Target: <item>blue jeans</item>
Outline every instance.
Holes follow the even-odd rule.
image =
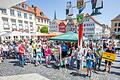
[[[43,53],[41,52],[39,53],[37,53],[35,61],[35,63],[39,63],[37,62],[42,63],[42,59]]]
[[[17,53],[15,50],[15,59],[19,59],[18,51]]]
[[[8,57],[8,51],[3,51],[3,55],[5,59]]]
[[[81,60],[77,60],[77,68],[79,71],[80,67]]]
[[[71,67],[75,67],[75,64],[74,63],[76,59],[73,57],[71,57],[71,59],[70,63]]]
[[[20,64],[22,67],[25,63],[25,56],[23,55],[19,55]]]

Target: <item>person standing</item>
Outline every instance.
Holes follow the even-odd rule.
[[[61,66],[65,66],[63,65],[67,66],[64,64],[67,64],[67,58],[66,58],[68,54],[69,47],[64,43],[61,45],[62,53],[61,57],[62,56]]]
[[[25,63],[25,56],[24,58],[25,51],[25,47],[22,41],[21,42],[18,48],[19,52],[20,64],[21,67],[24,67]]]
[[[19,54],[18,45],[20,44],[16,43],[14,46],[15,56],[16,59],[19,59]]]
[[[34,53],[34,59],[36,56],[36,50],[37,44],[35,40],[32,44],[32,46]]]
[[[72,48],[71,60],[70,63],[71,68],[76,67],[74,66],[75,64],[74,63],[76,60],[77,48],[76,49],[74,45]]]
[[[43,53],[42,52],[42,48],[40,44],[38,44],[36,50],[36,54],[37,52],[36,57],[35,66],[36,66],[42,63],[42,59]]]
[[[89,43],[89,47],[92,51],[93,49],[93,41],[91,39]]]
[[[97,61],[96,59],[97,64],[96,67],[98,64],[98,68],[96,69],[100,70],[101,63],[102,59],[102,53],[104,52],[102,48],[102,46],[99,46],[97,50],[96,51],[96,55],[97,59],[96,57]]]
[[[110,73],[110,70],[112,62],[111,62],[107,60],[105,60],[105,69],[104,70],[105,72],[108,64],[108,73]],[[114,52],[112,44],[109,44],[109,46],[107,50],[105,51],[111,54],[115,54],[115,52]]]
[[[34,53],[32,46],[30,42],[28,45],[27,51],[28,49],[30,63],[34,62],[33,61],[33,51]]]
[[[44,51],[46,60],[46,67],[47,65],[47,68],[50,63],[50,59],[51,51],[49,46],[46,46],[45,53]]]
[[[86,56],[86,63],[87,71],[87,75],[85,75],[91,77],[92,72],[93,64],[95,60],[95,58],[93,52],[89,49]]]
[[[67,55],[68,50],[69,50],[68,46],[64,43],[61,45],[62,51],[62,58],[66,57]]]
[[[8,50],[8,45],[4,43],[3,44],[2,48],[3,50],[4,59],[8,58],[9,48]]]
[[[76,51],[77,55],[76,53],[77,59],[77,73],[79,74],[80,67],[82,66],[82,60],[83,54],[82,56],[83,53],[81,49],[82,48],[78,48],[77,53]]]

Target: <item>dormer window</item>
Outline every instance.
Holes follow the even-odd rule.
[[[27,9],[27,5],[23,4],[22,3],[22,8]]]
[[[40,12],[40,15],[43,16],[44,16],[43,12]]]

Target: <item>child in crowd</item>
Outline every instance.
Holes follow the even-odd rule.
[[[95,59],[94,55],[90,49],[89,49],[87,54],[86,57],[86,61],[87,71],[87,75],[85,75],[91,77],[92,70],[94,61],[95,61]]]

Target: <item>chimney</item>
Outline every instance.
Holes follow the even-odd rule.
[[[32,8],[34,8],[34,5],[32,5]]]

